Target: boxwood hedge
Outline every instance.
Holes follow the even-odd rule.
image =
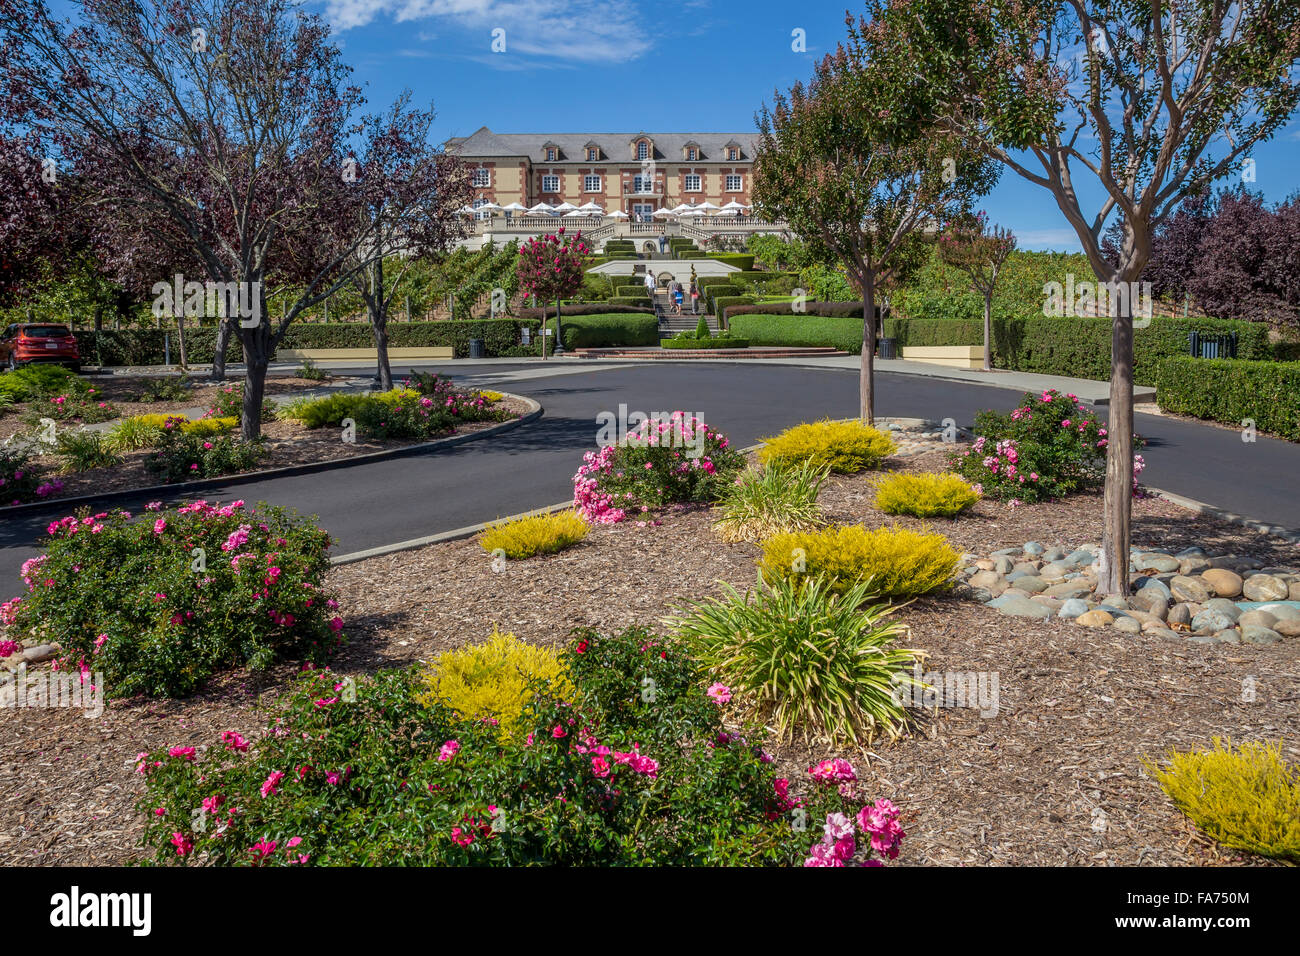
[[[659,345],[657,318],[651,313],[613,313],[573,315],[562,313],[562,329],[564,349]],[[554,317],[547,319],[547,327],[554,330]]]
[[[1156,377],[1157,401],[1163,410],[1242,427],[1247,419],[1252,420],[1257,430],[1300,442],[1300,362],[1249,361],[1242,359],[1200,359],[1189,356],[1166,357],[1158,362]]]

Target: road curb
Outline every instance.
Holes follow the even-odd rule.
[[[1193,499],[1157,488],[1145,486],[1146,490],[1165,500],[1191,511],[1225,521],[1229,523],[1259,531],[1282,539],[1292,544],[1300,544],[1300,531],[1286,528],[1263,521],[1245,516]]]
[[[437,448],[448,447],[496,436],[537,420],[545,413],[543,407],[534,399],[508,392],[499,392],[504,396],[524,402],[531,409],[520,417],[477,432],[451,436],[407,447],[345,458],[168,485],[157,485],[111,492],[100,495],[89,495],[27,503],[0,509],[0,518],[15,516],[21,517],[51,512],[70,512],[80,506],[94,503],[105,504],[146,496],[155,495],[161,498],[176,498],[205,489],[255,483],[264,480],[305,475],[421,454]]]

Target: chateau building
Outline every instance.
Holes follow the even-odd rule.
[[[601,206],[607,215],[620,210],[634,221],[646,219],[656,209],[709,202],[718,207],[734,201],[748,206],[755,146],[752,134],[710,133],[580,133],[498,134],[484,126],[469,136],[449,139],[445,147],[471,165],[476,205],[493,202],[503,207],[515,202],[530,208],[539,203]]]

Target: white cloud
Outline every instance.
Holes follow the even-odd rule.
[[[481,31],[483,50],[490,50],[493,29],[505,29],[506,52],[493,55],[506,58],[514,54],[601,63],[623,61],[639,57],[651,47],[645,22],[632,0],[323,0],[326,18],[340,31],[365,26],[381,16],[391,17],[397,23],[439,18],[470,32]]]

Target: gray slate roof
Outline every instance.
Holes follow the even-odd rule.
[[[467,158],[526,157],[534,162],[546,162],[543,145],[554,144],[561,150],[557,162],[589,165],[584,148],[590,143],[601,147],[601,164],[624,165],[637,163],[631,144],[639,133],[563,133],[507,134],[494,133],[485,126],[467,137],[455,137],[446,141],[446,148]],[[678,163],[683,161],[683,149],[688,143],[700,148],[699,163],[726,163],[725,145],[734,144],[741,146],[740,161],[752,161],[756,151],[754,134],[690,132],[664,133],[644,132],[654,143],[654,159],[658,162]]]

